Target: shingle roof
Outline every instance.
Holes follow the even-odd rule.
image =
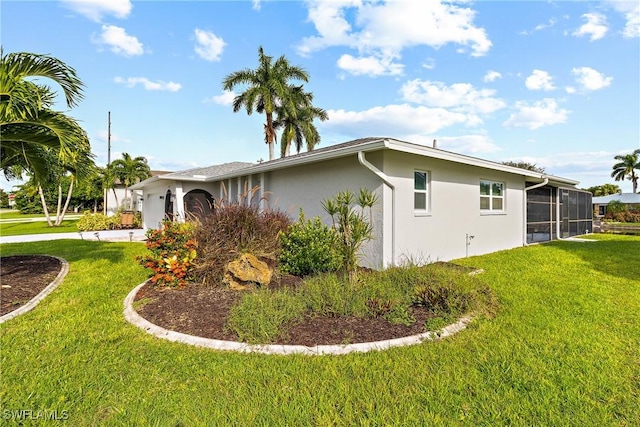
[[[162,176],[163,179],[169,179],[174,178],[178,179],[183,178],[212,178],[252,166],[253,166],[253,163],[243,162],[232,162],[228,163],[190,169],[167,174]]]
[[[630,193],[622,193],[620,194],[616,194],[604,196],[596,197],[592,197],[592,204],[607,204],[612,201],[617,200],[625,204],[640,204],[640,194]]]

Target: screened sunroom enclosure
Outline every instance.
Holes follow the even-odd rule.
[[[592,208],[592,197],[591,193],[573,188],[561,188],[549,186],[538,187],[527,191],[527,230],[526,235],[527,243],[541,242],[585,234],[592,232],[593,213]]]

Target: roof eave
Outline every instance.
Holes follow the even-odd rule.
[[[377,140],[364,143],[360,145],[355,145],[333,150],[313,152],[308,152],[301,156],[293,156],[271,161],[241,169],[229,173],[207,178],[205,182],[218,181],[237,177],[243,175],[254,174],[272,171],[305,164],[318,162],[346,156],[358,153],[360,151],[367,151],[388,148],[388,139],[382,138]]]

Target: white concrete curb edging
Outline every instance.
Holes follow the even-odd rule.
[[[147,282],[143,282],[132,290],[124,300],[124,315],[126,320],[156,337],[182,343],[219,350],[251,353],[276,354],[285,355],[294,354],[317,355],[324,355],[328,354],[339,355],[355,352],[367,352],[377,350],[385,350],[390,348],[417,344],[450,336],[466,328],[467,324],[471,322],[472,317],[464,317],[454,324],[449,325],[438,331],[431,331],[412,336],[374,342],[339,345],[319,345],[315,346],[267,344],[263,345],[254,345],[240,342],[219,340],[194,336],[165,329],[150,322],[139,315],[133,308],[133,303],[138,290]]]
[[[19,315],[27,312],[33,309],[37,304],[54,290],[62,281],[69,271],[69,265],[67,261],[59,257],[48,255],[41,255],[54,258],[61,262],[62,267],[61,270],[53,281],[48,285],[37,295],[23,306],[15,310],[0,317],[0,324],[1,324]]]

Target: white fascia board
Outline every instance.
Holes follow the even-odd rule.
[[[388,140],[388,148],[398,151],[444,160],[510,173],[537,179],[542,181],[547,177],[551,183],[557,185],[577,185],[579,182],[567,178],[559,177],[506,165],[491,161],[474,157],[451,152],[426,146],[419,146],[401,141],[395,140]]]
[[[129,187],[130,190],[140,190],[144,189],[144,187],[148,185],[158,181],[160,178],[160,176],[155,176],[135,184]]]

